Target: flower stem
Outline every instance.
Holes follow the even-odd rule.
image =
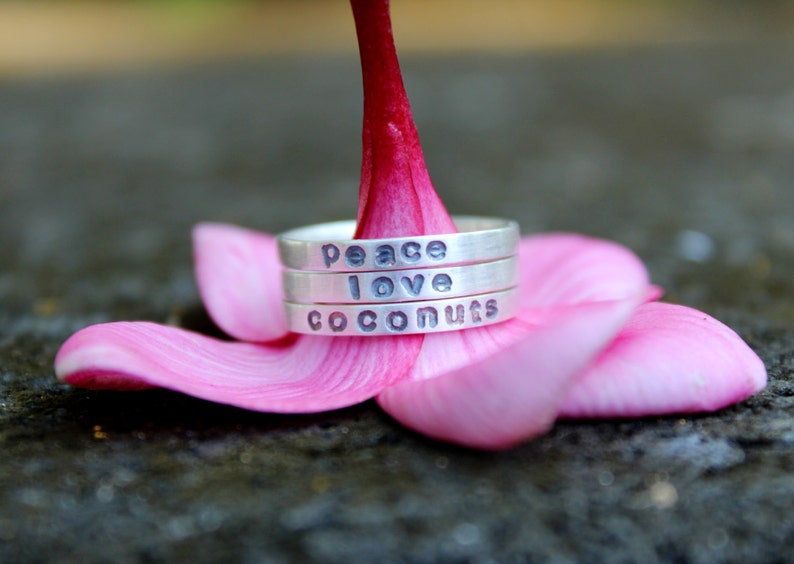
[[[392,33],[388,0],[351,0],[360,51],[364,93],[363,150],[359,199],[357,238],[389,237],[454,232],[455,227],[431,183],[403,83]]]

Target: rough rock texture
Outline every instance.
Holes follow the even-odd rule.
[[[394,424],[371,403],[324,415],[280,416],[247,412],[161,391],[130,393],[89,392],[56,383],[51,366],[54,353],[68,335],[85,325],[106,320],[147,319],[212,331],[193,285],[188,230],[198,220],[228,221],[268,231],[354,215],[359,161],[360,85],[356,60],[287,60],[86,78],[0,82],[0,561],[83,562],[180,561],[287,562],[307,558],[326,562],[390,561],[781,561],[794,547],[794,194],[794,44],[752,44],[736,46],[678,47],[481,59],[405,60],[406,79],[431,173],[450,211],[516,217],[525,231],[573,230],[616,239],[639,252],[671,300],[702,308],[730,324],[760,353],[770,372],[770,385],[762,395],[716,414],[628,421],[560,422],[550,435],[505,453],[482,454],[427,441]]]

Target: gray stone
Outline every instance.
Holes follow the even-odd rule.
[[[59,344],[78,328],[105,320],[146,319],[215,332],[199,303],[191,272],[189,229],[198,220],[226,221],[267,231],[355,215],[361,106],[356,59],[294,59],[95,77],[0,82],[0,546],[0,561],[119,562],[155,561],[328,562],[457,561],[648,562],[783,561],[794,547],[794,383],[794,81],[792,44],[689,46],[519,56],[404,60],[406,80],[432,176],[450,211],[515,217],[525,231],[570,230],[616,239],[639,252],[670,299],[708,311],[734,327],[764,359],[771,377],[765,393],[715,414],[622,421],[560,422],[549,435],[502,453],[473,452],[426,440],[395,424],[371,402],[324,415],[284,416],[248,412],[163,391],[123,393],[85,391],[56,383],[51,364]]]

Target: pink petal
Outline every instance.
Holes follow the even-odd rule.
[[[422,350],[406,381],[384,391],[377,399],[384,409],[404,424],[432,437],[479,448],[504,448],[546,431],[556,417],[556,410],[570,383],[612,339],[630,316],[634,307],[646,297],[650,288],[646,269],[636,256],[623,247],[610,242],[570,234],[551,234],[524,238],[520,245],[522,303],[524,307],[515,320],[481,329],[426,336]]]
[[[416,355],[422,338],[355,338],[291,337],[277,344],[266,345],[220,341],[181,329],[142,322],[122,322],[91,326],[75,334],[63,345],[56,358],[55,366],[58,377],[65,382],[81,387],[118,390],[163,387],[213,401],[255,410],[277,412],[315,412],[345,407],[368,399],[401,377]]]
[[[562,406],[561,417],[604,417],[656,415],[716,410],[744,399],[765,388],[767,375],[763,364],[754,352],[731,329],[704,313],[683,306],[661,303],[654,303],[641,306],[609,348],[605,350],[597,361],[571,388]]]
[[[583,303],[594,301],[619,299],[651,291],[648,274],[644,265],[631,251],[613,242],[574,234],[558,233],[537,235],[523,238],[520,245],[522,306],[526,308],[542,308]]]
[[[193,232],[196,278],[203,302],[213,320],[228,334],[238,339],[258,342],[275,340],[287,335],[287,321],[282,301],[283,297],[281,273],[282,269],[278,256],[275,237],[230,225],[206,223],[195,226]]]
[[[426,336],[422,356],[435,353],[466,356],[469,351],[460,347],[469,344],[476,348],[488,348],[487,340],[500,341],[499,331],[522,333],[522,339],[505,348],[496,347],[497,351],[439,376],[422,380],[405,380],[387,389],[376,398],[382,408],[406,426],[431,437],[475,448],[494,449],[506,448],[545,432],[555,420],[559,403],[570,383],[610,341],[630,315],[636,304],[630,300],[574,305],[548,319],[544,325],[533,325],[518,319],[492,327],[442,335]]]
[[[521,271],[520,289],[523,309],[519,316],[525,324],[507,323],[477,330],[427,336],[423,349],[408,378],[416,380],[430,378],[461,368],[466,364],[480,362],[492,354],[524,338],[524,324],[539,325],[554,321],[556,317],[564,315],[570,306],[600,301],[629,300],[633,303],[640,303],[650,290],[647,272],[642,262],[627,249],[612,242],[571,234],[545,234],[523,238],[519,248]]]

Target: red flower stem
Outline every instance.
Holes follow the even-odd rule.
[[[359,199],[357,238],[389,237],[454,232],[455,228],[434,189],[429,177],[402,79],[391,27],[388,0],[351,0],[360,51],[364,93],[363,150]]]

